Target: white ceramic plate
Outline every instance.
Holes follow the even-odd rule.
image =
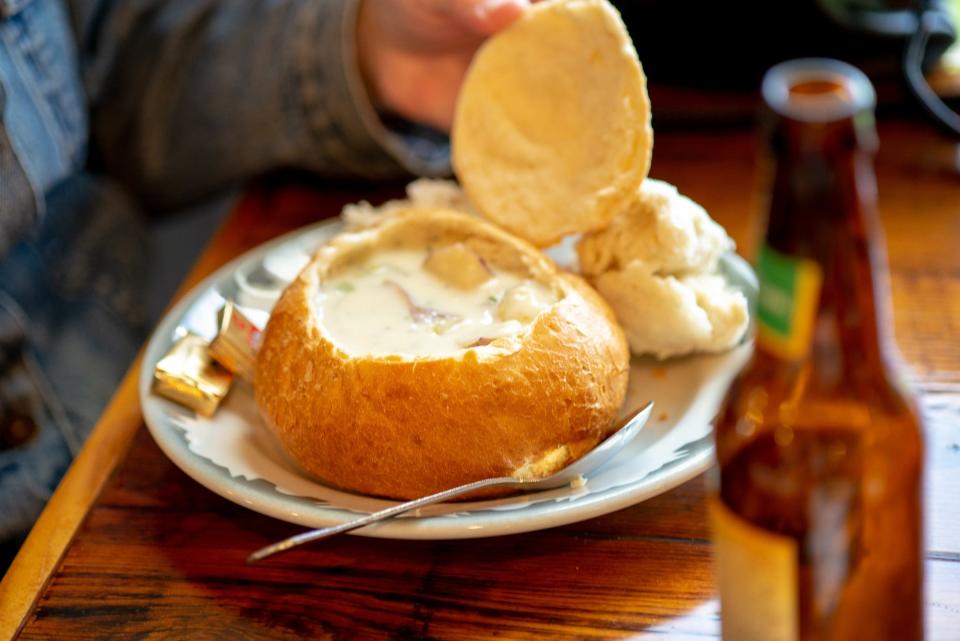
[[[264,323],[281,284],[292,278],[317,246],[341,228],[337,219],[296,231],[257,248],[226,265],[197,286],[159,324],[147,347],[140,383],[140,395],[145,420],[156,442],[171,460],[195,480],[229,500],[266,515],[311,527],[334,525],[391,503],[380,499],[346,493],[324,485],[293,464],[258,417],[250,387],[237,383],[214,417],[207,420],[150,393],[154,365],[178,337],[188,330],[211,340],[216,330],[216,312],[226,298],[238,302],[255,323]],[[624,411],[650,400],[656,401],[653,416],[636,441],[588,478],[584,488],[564,488],[494,500],[436,505],[417,514],[390,520],[356,531],[359,535],[408,539],[446,539],[473,538],[531,531],[584,520],[623,508],[662,493],[703,472],[710,464],[713,452],[711,425],[729,382],[749,356],[751,345],[747,343],[726,354],[683,358],[662,363],[634,358]],[[749,266],[738,255],[724,256],[721,266],[730,281],[755,300],[756,280]],[[559,263],[569,262],[573,255],[568,244],[549,251]]]

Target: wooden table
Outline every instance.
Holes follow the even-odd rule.
[[[189,479],[167,460],[144,429],[137,399],[135,365],[0,586],[0,636],[27,639],[399,639],[568,638],[692,639],[717,638],[719,630],[702,476],[645,503],[593,520],[541,532],[470,541],[436,542],[390,541],[344,536],[250,567],[242,562],[249,551],[301,529],[251,512],[218,497]],[[891,269],[896,335],[911,377],[920,392],[927,425],[927,604],[929,639],[960,640],[960,185],[959,148],[921,125],[888,122],[881,127],[882,148],[878,168]],[[658,133],[653,175],[670,180],[707,207],[749,255],[757,237],[750,224],[760,209],[755,171],[755,142],[751,132]],[[341,203],[370,193],[288,186],[258,189],[246,197],[208,247],[184,287],[189,286],[226,260],[281,232],[337,212]]]

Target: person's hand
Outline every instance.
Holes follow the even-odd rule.
[[[503,28],[519,17],[528,4],[529,0],[361,0],[357,28],[357,42],[359,61],[366,85],[376,106],[410,120],[427,124],[446,131],[451,127],[457,95],[465,73],[474,53],[485,38]]]

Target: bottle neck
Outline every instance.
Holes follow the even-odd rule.
[[[883,365],[883,342],[879,333],[875,276],[883,266],[877,230],[876,187],[872,164],[872,150],[856,137],[853,121],[822,126],[806,125],[784,129],[789,138],[774,139],[775,146],[779,144],[765,245],[775,254],[802,262],[816,278],[818,291],[811,294],[809,348],[807,352],[818,370],[839,375],[849,368]]]

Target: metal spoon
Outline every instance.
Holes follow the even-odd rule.
[[[473,482],[435,493],[421,498],[398,504],[338,525],[305,532],[259,549],[247,558],[248,563],[256,562],[278,553],[284,552],[303,544],[354,530],[370,524],[474,491],[499,486],[515,486],[525,491],[553,489],[570,483],[604,464],[633,439],[648,420],[654,404],[649,402],[642,407],[629,414],[620,421],[615,432],[589,452],[568,466],[549,476],[539,479],[526,479],[511,477],[490,478]]]

